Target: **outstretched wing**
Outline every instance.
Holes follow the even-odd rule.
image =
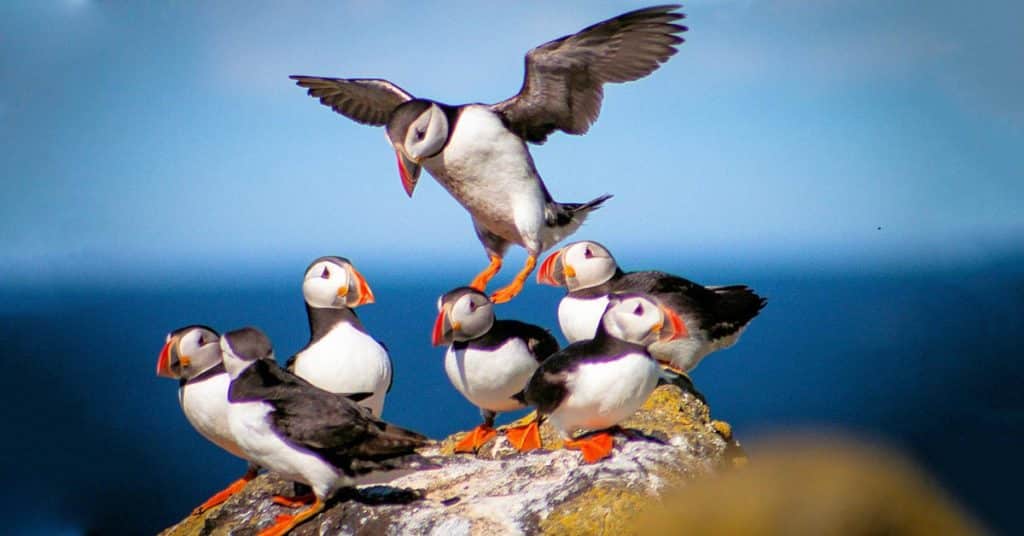
[[[409,93],[389,81],[378,79],[346,79],[291,75],[291,79],[295,80],[297,85],[308,89],[308,94],[340,114],[360,123],[376,126],[382,126],[386,124],[393,110],[401,104],[414,98]]]
[[[542,144],[555,129],[572,134],[584,134],[598,117],[603,95],[602,84],[610,82],[620,83],[638,79],[651,73],[676,52],[675,46],[684,41],[677,34],[686,31],[687,27],[672,23],[682,18],[683,14],[673,12],[679,5],[666,5],[632,11],[588,27],[575,34],[563,37],[532,49],[526,56],[524,84],[516,96],[493,105],[492,109],[504,115],[511,129],[526,140]]]

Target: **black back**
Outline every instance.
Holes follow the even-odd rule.
[[[680,315],[696,321],[699,328],[707,332],[710,339],[713,340],[731,335],[748,324],[766,304],[766,300],[755,293],[748,287],[743,285],[709,288],[681,277],[658,271],[640,271],[624,273],[620,270],[605,284],[571,293],[573,297],[598,296],[606,293],[639,292],[653,295]]]
[[[377,460],[409,454],[428,441],[426,437],[374,418],[368,410],[359,406],[344,395],[327,392],[284,370],[268,360],[257,360],[232,381],[229,391],[229,399],[232,403],[260,401],[271,405],[273,410],[270,414],[272,429],[288,443],[314,452],[338,467],[347,468],[353,460]]]
[[[496,319],[490,330],[482,336],[466,341],[454,341],[452,345],[453,349],[460,350],[467,348],[487,350],[492,350],[501,346],[511,339],[516,338],[523,340],[538,362],[542,362],[560,349],[557,341],[548,330],[538,326],[514,320],[500,320]]]

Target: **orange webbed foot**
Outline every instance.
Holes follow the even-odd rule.
[[[528,452],[542,447],[538,421],[539,420],[535,419],[528,424],[521,426],[508,428],[506,434],[508,439],[512,446],[521,452]]]
[[[241,491],[249,481],[253,480],[257,475],[257,471],[251,468],[243,477],[231,483],[224,489],[210,497],[210,498],[192,511],[192,515],[198,515],[224,502],[233,495]]]
[[[293,497],[288,497],[276,495],[272,498],[272,503],[291,508],[297,508],[303,506],[309,505],[315,502],[315,495],[311,492],[307,494]]]
[[[472,280],[469,286],[478,291],[483,292],[489,282],[499,271],[502,265],[502,258],[497,256],[492,255],[490,258],[490,264]]]
[[[566,449],[576,450],[580,450],[586,463],[594,463],[611,455],[614,444],[614,440],[611,434],[604,432],[599,432],[576,440],[567,440],[564,444]]]
[[[258,536],[282,536],[286,534],[298,525],[322,511],[326,505],[318,497],[313,504],[307,509],[294,515],[280,515],[276,517],[274,525],[260,532]]]
[[[474,453],[483,445],[498,433],[492,427],[484,425],[480,425],[468,432],[454,447],[454,452],[459,453]]]
[[[527,258],[524,267],[515,277],[509,285],[495,292],[491,297],[492,302],[496,304],[504,303],[509,301],[521,292],[525,281],[533,270],[536,264],[536,256],[531,254]]]

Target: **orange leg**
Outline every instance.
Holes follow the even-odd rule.
[[[506,433],[508,439],[514,448],[522,452],[528,452],[542,447],[539,429],[539,419],[535,419],[526,425],[515,427],[510,427]]]
[[[465,437],[456,444],[454,448],[454,452],[459,453],[473,453],[489,440],[495,436],[497,432],[490,426],[483,424],[466,433]]]
[[[525,281],[533,270],[536,264],[536,255],[529,255],[522,270],[518,273],[509,285],[495,292],[491,298],[494,303],[498,304],[508,302],[518,294],[521,290]]]
[[[286,534],[295,527],[324,510],[325,506],[324,502],[317,498],[313,504],[307,509],[294,515],[279,515],[275,520],[275,524],[268,528],[260,532],[258,536],[282,536]]]
[[[611,455],[614,444],[613,436],[606,432],[594,433],[577,440],[569,440],[564,442],[565,448],[575,450],[580,450],[586,463],[594,463]]]
[[[309,505],[315,502],[315,496],[311,491],[310,493],[303,495],[290,498],[289,497],[279,496],[275,495],[272,500],[273,503],[290,508],[297,508],[303,506]]]
[[[212,496],[202,504],[193,510],[192,515],[197,515],[214,507],[224,502],[233,495],[241,491],[249,481],[253,480],[257,475],[257,470],[251,466],[245,474],[239,479],[233,482],[226,488]]]
[[[485,290],[488,283],[498,272],[502,266],[502,258],[495,255],[490,255],[490,264],[472,280],[469,286],[481,292]]]

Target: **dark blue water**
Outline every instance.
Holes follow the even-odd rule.
[[[1024,331],[1024,258],[995,265],[910,273],[764,273],[728,278],[689,273],[695,279],[719,283],[746,282],[769,298],[769,305],[735,348],[710,356],[693,375],[718,417],[732,423],[740,439],[795,427],[842,428],[901,447],[932,472],[944,487],[990,525],[1009,531],[1015,518],[1016,483],[1024,476],[1018,456],[1024,427],[1024,369],[1021,365]],[[1,497],[8,528],[26,532],[152,533],[177,521],[202,500],[244,471],[244,464],[205,442],[184,420],[176,400],[176,382],[154,376],[155,361],[167,330],[191,323],[205,323],[224,330],[251,324],[268,331],[281,361],[304,344],[307,326],[295,274],[286,273],[256,282],[192,287],[17,289],[0,291],[0,339],[5,369],[0,381],[5,402],[0,408],[5,429],[0,466],[5,482]],[[441,365],[442,350],[428,346],[436,299],[444,283],[370,276],[378,302],[359,311],[369,330],[390,346],[396,369],[395,385],[385,408],[385,418],[436,437],[476,425],[479,415],[449,386]],[[521,297],[497,309],[499,316],[526,320],[556,329],[555,306],[561,294],[555,289],[530,285]]]

